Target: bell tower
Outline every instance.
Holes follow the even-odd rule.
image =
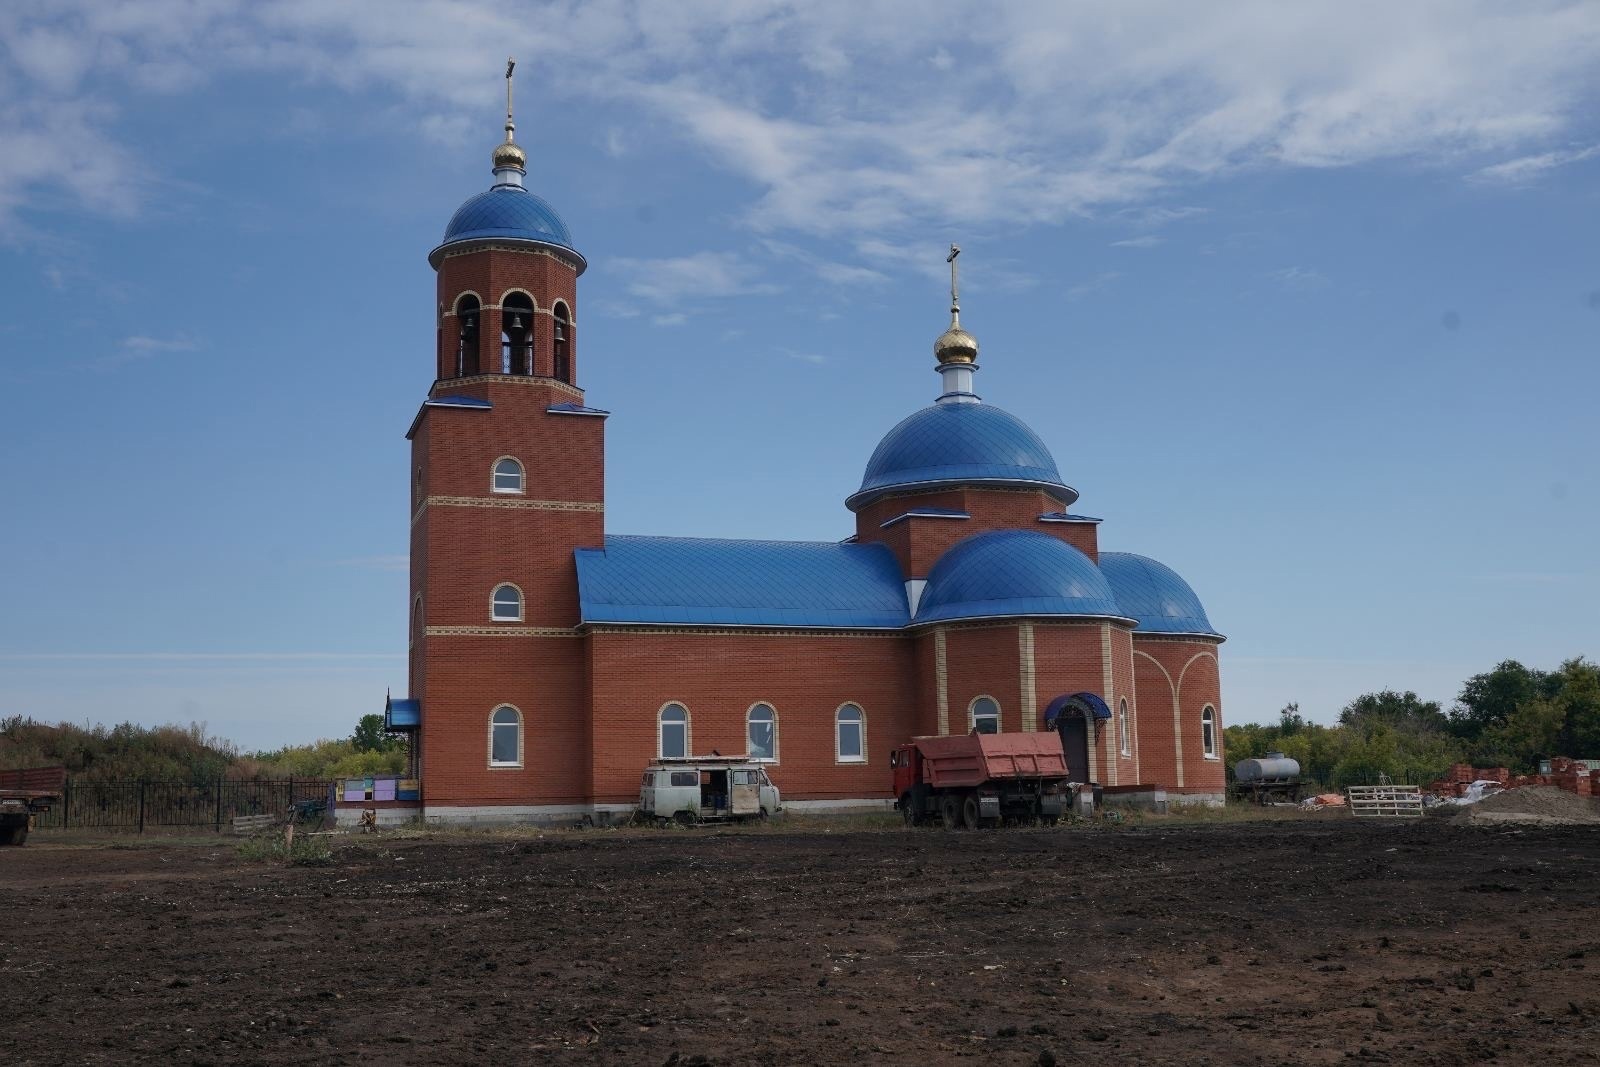
[[[428,258],[437,275],[437,326],[434,381],[412,427],[410,658],[411,695],[421,700],[420,758],[424,809],[459,818],[519,817],[539,808],[579,803],[586,794],[584,650],[576,630],[579,620],[574,549],[604,547],[604,412],[587,406],[579,382],[577,280],[587,265],[560,216],[527,186],[528,155],[516,142],[512,91],[515,62],[507,61],[505,139],[492,152],[493,185],[463,202]]]

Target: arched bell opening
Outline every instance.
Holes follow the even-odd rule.
[[[504,298],[501,310],[501,373],[520,376],[530,376],[534,375],[533,338],[534,307],[531,299],[524,293],[511,293]]]

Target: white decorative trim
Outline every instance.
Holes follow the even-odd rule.
[[[942,736],[949,734],[948,689],[948,680],[946,634],[944,628],[934,632],[937,717],[938,734]]]
[[[767,765],[779,765],[781,761],[781,751],[779,735],[779,715],[774,703],[767,700],[757,700],[748,707],[745,720],[746,728],[745,748],[748,756],[750,747],[749,730],[751,715],[757,707],[765,707],[772,713],[771,721],[773,729],[771,757],[760,757],[750,756],[751,761]]]
[[[870,762],[868,750],[868,716],[863,706],[854,701],[846,701],[836,708],[834,720],[835,765],[862,765]],[[860,731],[861,752],[858,757],[845,758],[841,756],[839,745],[839,727],[841,723],[839,716],[847,708],[854,708],[860,715],[859,723]]]
[[[903,628],[863,629],[831,629],[826,627],[772,626],[751,625],[742,627],[722,626],[698,626],[639,623],[586,622],[581,625],[590,632],[609,635],[656,636],[666,634],[690,636],[719,636],[797,638],[860,638],[903,639],[908,636]]]
[[[1173,740],[1175,761],[1176,788],[1182,788],[1184,784],[1184,763],[1182,737],[1182,720],[1178,689],[1171,676],[1163,664],[1148,653],[1135,648],[1134,655],[1144,657],[1157,667],[1167,680],[1172,697],[1173,724],[1174,736]]]
[[[1101,626],[1101,652],[1103,676],[1103,685],[1102,692],[1105,696],[1114,698],[1114,681],[1112,664],[1110,626]],[[1105,784],[1112,786],[1118,785],[1118,760],[1114,755],[1115,749],[1113,744],[1107,742],[1107,774],[1109,779]]]
[[[518,375],[480,373],[476,375],[436,379],[433,389],[452,388],[468,384],[489,383],[543,386],[571,396],[581,402],[585,395],[582,389],[553,377],[529,375]]]
[[[521,496],[525,493],[526,477],[526,468],[519,459],[510,455],[503,455],[496,458],[491,464],[491,493],[504,496],[509,495]],[[502,489],[496,486],[495,482],[498,477],[498,468],[501,463],[509,460],[517,466],[518,487],[514,489]]]
[[[462,636],[479,637],[543,637],[574,638],[583,636],[578,630],[569,628],[513,626],[430,626],[425,628],[424,635],[428,637]]]
[[[1019,640],[1020,687],[1022,705],[1021,714],[1021,729],[1025,732],[1036,732],[1037,724],[1033,717],[1037,712],[1037,700],[1034,653],[1034,637],[1032,624],[1024,622],[1018,626]]]
[[[783,810],[804,813],[824,814],[866,810],[879,811],[893,811],[895,802],[892,798],[848,798],[817,800],[790,800],[786,798],[782,800]]]
[[[488,736],[487,767],[491,770],[511,770],[522,769],[524,765],[524,730],[525,718],[521,710],[514,705],[504,702],[495,706],[488,717]],[[517,755],[515,762],[495,762],[493,754],[494,731],[496,726],[493,718],[501,709],[509,709],[518,716],[515,724],[516,730]]]
[[[548,500],[458,496],[429,496],[423,500],[422,509],[430,506],[449,507],[476,507],[603,513],[606,505],[602,502]]]
[[[526,597],[520,587],[515,583],[507,581],[500,581],[492,588],[490,602],[490,622],[497,623],[505,622],[514,623],[524,622],[526,610]],[[514,618],[503,618],[496,615],[496,601],[498,592],[505,588],[512,588],[517,594],[516,614]]]
[[[979,700],[988,700],[994,705],[996,722],[996,733],[1003,733],[1003,710],[999,700],[987,693],[980,693],[969,702],[968,709],[968,719],[967,730],[971,731],[977,728],[975,712],[975,706]]]

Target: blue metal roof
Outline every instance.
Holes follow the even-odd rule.
[[[1109,720],[1112,716],[1110,708],[1098,694],[1086,691],[1077,693],[1060,695],[1050,701],[1045,710],[1044,720],[1046,729],[1054,729],[1063,711],[1071,706],[1078,705],[1088,708],[1094,719]]]
[[[932,566],[916,617],[915,623],[1000,616],[1051,615],[1127,618],[1127,613],[1120,609],[1104,576],[1089,557],[1073,546],[1042,533],[1023,530],[999,530],[974,535],[955,544]]]
[[[1063,483],[1047,447],[1037,435],[1018,418],[988,403],[935,403],[910,415],[885,435],[868,462],[860,489],[845,502],[854,511],[889,490],[957,484],[983,483],[1038,486],[1070,506],[1079,494]]]
[[[1212,626],[1199,599],[1186,581],[1170,568],[1148,557],[1123,552],[1102,552],[1099,559],[1099,566],[1124,613],[1136,619],[1138,633],[1198,634],[1221,637]]]
[[[807,542],[782,542],[637,536],[606,536],[604,549],[579,549],[575,552],[582,622],[660,625],[714,625],[818,628],[902,628],[908,623],[908,604],[899,566],[887,546]]]
[[[419,699],[396,699],[391,697],[386,703],[385,714],[385,730],[389,732],[407,732],[419,729],[421,724],[421,708]]]
[[[532,241],[563,248],[578,256],[569,231],[554,209],[540,197],[517,185],[499,184],[466,200],[449,221],[440,244],[430,259],[444,247],[456,242],[487,239],[506,239]]]
[[[492,402],[485,398],[462,395],[442,395],[424,401],[424,406],[437,407],[455,407],[481,409],[492,409]]]
[[[1061,512],[1047,512],[1038,516],[1039,521],[1049,522],[1080,523],[1097,524],[1103,522],[1101,518]]]

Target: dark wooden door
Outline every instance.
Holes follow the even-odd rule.
[[[1058,721],[1058,728],[1061,738],[1070,782],[1089,782],[1089,765],[1087,723],[1081,712],[1068,708]]]

